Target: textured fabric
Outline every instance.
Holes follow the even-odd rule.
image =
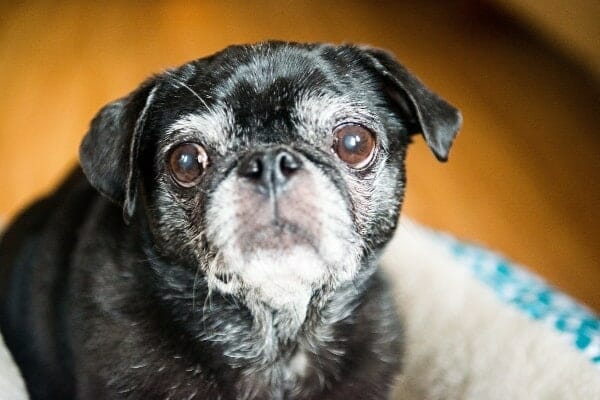
[[[589,360],[600,367],[600,321],[590,310],[579,304],[571,298],[551,287],[538,277],[529,272],[524,268],[511,262],[499,255],[484,248],[459,241],[447,235],[436,234],[432,232],[433,236],[449,247],[451,253],[464,267],[469,269],[475,279],[479,280],[492,288],[500,300],[515,307],[532,319],[540,321],[549,327],[558,331],[573,346],[584,353]]]
[[[394,399],[463,400],[600,399],[600,371],[593,355],[597,336],[596,319],[593,314],[566,296],[550,288],[540,279],[484,248],[463,243],[451,237],[420,226],[404,218],[383,257],[382,264],[396,292],[398,306],[404,319],[405,341],[404,370],[399,379]]]
[[[24,384],[16,366],[13,362],[12,358],[9,353],[0,334],[0,400],[24,400],[28,398],[25,389]]]

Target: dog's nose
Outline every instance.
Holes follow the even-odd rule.
[[[302,162],[297,154],[290,149],[282,148],[275,148],[252,153],[243,159],[238,168],[238,174],[252,181],[262,193],[267,193],[276,192],[281,189],[296,172],[302,168]]]

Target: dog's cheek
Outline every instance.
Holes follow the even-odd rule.
[[[402,160],[392,160],[383,155],[380,160],[366,173],[361,174],[347,173],[344,177],[353,206],[355,223],[360,236],[367,242],[368,248],[379,249],[389,240],[396,226],[403,198],[405,183],[402,165]]]
[[[149,208],[149,217],[155,244],[165,254],[183,262],[196,264],[203,245],[202,213],[201,200],[198,196],[183,196],[175,189],[166,184],[161,184],[154,190],[153,201]]]
[[[403,164],[404,160],[402,158],[388,163],[388,165],[382,168],[377,175],[374,184],[377,189],[373,192],[372,201],[375,209],[370,220],[369,230],[370,232],[369,236],[370,246],[378,249],[387,243],[392,236],[396,228],[404,197],[406,183]]]
[[[358,269],[363,246],[362,238],[358,235],[348,201],[340,190],[323,171],[314,166],[308,166],[315,179],[315,194],[320,197],[317,201],[320,211],[319,219],[324,228],[320,240],[320,252],[323,256],[327,265],[333,266],[334,279],[339,283],[352,279]]]

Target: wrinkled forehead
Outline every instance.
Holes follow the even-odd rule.
[[[287,52],[278,54],[257,54],[248,58],[241,63],[239,61],[210,66],[187,67],[190,69],[198,68],[195,74],[188,72],[189,78],[184,82],[185,76],[171,82],[197,106],[188,107],[166,126],[166,139],[175,141],[195,138],[217,151],[223,153],[233,146],[280,142],[284,143],[297,140],[316,143],[337,125],[350,122],[364,124],[375,131],[382,130],[381,124],[370,101],[372,88],[359,82],[352,81],[339,67],[335,70],[323,60],[305,55]]]

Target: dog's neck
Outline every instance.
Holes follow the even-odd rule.
[[[171,312],[174,323],[178,323],[193,338],[205,343],[211,343],[216,349],[220,350],[232,366],[239,366],[243,364],[267,364],[283,359],[289,359],[302,347],[307,347],[308,351],[317,352],[320,345],[330,346],[334,335],[333,329],[335,325],[349,318],[359,304],[368,279],[374,270],[367,261],[354,280],[336,288],[324,287],[314,292],[307,306],[304,314],[273,309],[268,305],[252,299],[249,304],[245,298],[211,291],[204,277],[195,276],[191,269],[177,265],[166,265],[161,262],[159,257],[148,257],[153,276],[151,280],[160,294],[158,301],[164,302],[163,308]]]

